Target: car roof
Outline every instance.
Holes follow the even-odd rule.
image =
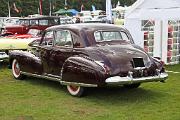
[[[119,29],[117,30],[122,29],[124,29],[124,27],[111,24],[101,23],[79,23],[77,24],[73,24],[59,25],[53,26],[46,29],[46,30],[50,30],[63,29],[63,28],[68,29],[79,30],[77,31],[83,30],[94,31],[99,30],[114,29]]]

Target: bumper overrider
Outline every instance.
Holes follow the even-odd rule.
[[[159,74],[155,76],[151,76],[138,78],[134,78],[133,79],[132,74],[133,73],[129,72],[129,75],[125,77],[116,76],[112,77],[106,79],[105,82],[109,85],[117,85],[132,84],[136,83],[151,82],[163,82],[168,78],[168,74],[164,72],[165,73],[159,73]]]

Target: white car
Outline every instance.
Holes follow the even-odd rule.
[[[84,17],[80,17],[80,19],[81,23],[85,23],[91,21],[92,21],[92,17],[90,16],[82,16]]]

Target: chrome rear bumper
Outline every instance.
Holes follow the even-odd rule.
[[[168,77],[168,74],[166,73],[160,73],[159,75],[155,76],[146,77],[138,78],[132,78],[131,76],[123,77],[117,76],[111,77],[106,79],[105,82],[109,85],[118,85],[131,84],[136,83],[151,82],[156,82],[160,81],[164,82]]]

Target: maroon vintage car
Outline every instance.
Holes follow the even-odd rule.
[[[5,26],[4,31],[1,35],[2,36],[12,35],[17,34],[27,34],[30,28],[31,29],[38,29],[42,31],[46,29],[48,27],[56,25],[60,25],[60,17],[52,16],[40,16],[40,17],[24,18],[19,19],[19,22],[15,25]]]
[[[45,78],[51,80],[59,81],[62,85],[67,85],[67,89],[71,95],[75,96],[79,96],[83,95],[85,87],[100,87],[112,85],[122,85],[129,88],[137,88],[141,83],[148,82],[164,82],[168,76],[163,66],[162,62],[157,59],[151,57],[141,48],[134,44],[132,37],[126,29],[114,25],[102,24],[74,24],[72,25],[63,25],[51,27],[46,30],[40,42],[34,42],[29,45],[33,47],[36,47],[36,51],[32,52],[20,51],[12,51],[10,54],[10,62],[12,66],[12,70],[13,76],[17,79],[21,79],[25,76],[32,76],[36,77]]]

